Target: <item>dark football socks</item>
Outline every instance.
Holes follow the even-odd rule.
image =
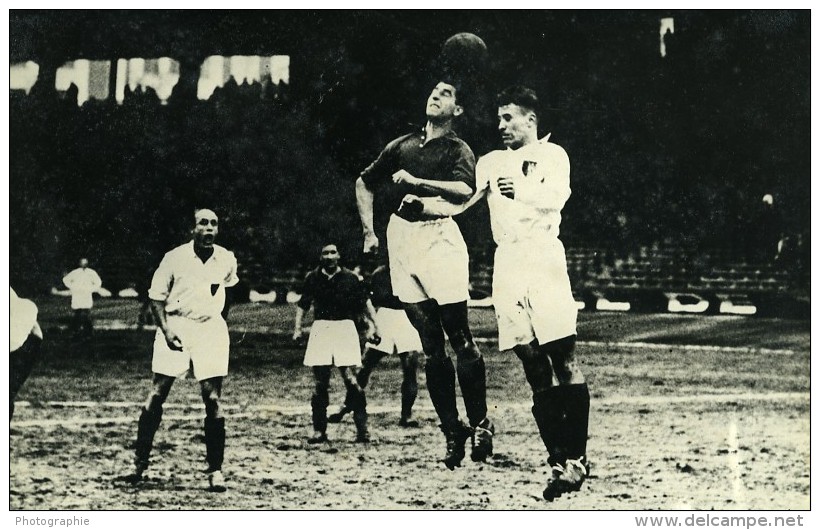
[[[560,435],[563,429],[562,412],[559,407],[560,403],[556,392],[559,387],[553,387],[533,394],[533,402],[532,413],[549,456],[548,461],[550,465],[566,462],[566,451],[563,446],[564,441]]]
[[[162,409],[161,407],[154,411],[149,411],[143,408],[138,421],[138,429],[135,447],[137,465],[147,467],[153,444],[154,436],[160,424],[162,415]]]
[[[415,370],[414,368],[412,369],[406,369],[403,375],[403,379],[401,387],[401,418],[409,418],[418,393],[418,387]]]
[[[486,370],[483,358],[479,353],[477,358],[461,358],[457,360],[457,374],[468,419],[471,426],[477,426],[487,415],[486,392]]]
[[[314,430],[321,433],[325,433],[327,429],[327,409],[329,402],[329,397],[327,393],[321,394],[314,394],[311,399],[312,421]]]
[[[575,459],[586,455],[586,449],[588,434],[590,399],[587,383],[580,384],[563,386],[564,392],[565,427],[568,435],[568,457]]]
[[[435,409],[445,429],[454,430],[458,426],[459,418],[456,402],[455,391],[455,371],[451,359],[446,356],[428,358],[425,367],[428,391]]]
[[[208,472],[220,470],[222,466],[224,457],[225,441],[225,418],[208,418],[206,417],[204,421],[204,429],[206,449],[206,460],[208,464]]]

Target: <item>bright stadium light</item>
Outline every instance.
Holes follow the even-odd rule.
[[[206,58],[202,65],[198,83],[197,96],[200,100],[205,100],[211,97],[215,90],[224,86],[232,76],[238,85],[245,83],[250,84],[263,82],[269,75],[272,84],[289,83],[290,57],[285,55],[274,55],[272,56],[210,56]]]
[[[660,53],[661,57],[665,57],[667,53],[666,46],[665,38],[668,31],[670,34],[674,34],[674,18],[664,18],[660,20]]]
[[[140,88],[144,89],[149,88],[153,89],[161,102],[165,104],[171,96],[174,86],[178,83],[180,76],[179,62],[168,57],[146,59],[142,58],[119,59],[117,62],[115,99],[119,103],[124,102],[126,86],[132,92]]]
[[[31,60],[26,62],[14,64],[10,66],[9,81],[11,90],[23,90],[28,94],[38,78],[39,72],[39,65]]]

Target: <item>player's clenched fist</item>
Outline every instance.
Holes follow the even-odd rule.
[[[401,183],[410,184],[414,184],[417,179],[404,169],[399,170],[392,174],[392,179],[395,184],[403,184]]]
[[[363,254],[374,254],[378,253],[379,245],[379,241],[377,236],[373,233],[365,233],[364,235]]]
[[[365,338],[367,342],[374,345],[378,345],[381,341],[381,338],[376,327],[373,325],[369,325],[367,330],[365,334]]]
[[[499,190],[502,195],[508,198],[513,199],[515,198],[515,191],[514,186],[513,179],[509,177],[499,177],[497,181]]]
[[[174,331],[169,328],[165,328],[164,333],[165,339],[170,349],[180,351],[183,349],[182,342],[178,335]]]

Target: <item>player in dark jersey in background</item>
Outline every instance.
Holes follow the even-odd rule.
[[[411,419],[412,409],[418,393],[417,373],[419,354],[423,347],[417,332],[410,322],[399,299],[393,295],[388,267],[383,264],[377,267],[365,281],[369,286],[371,300],[376,309],[376,323],[381,341],[377,344],[368,344],[362,359],[362,366],[357,375],[357,381],[362,390],[368,385],[371,374],[380,361],[387,355],[399,355],[402,370],[401,399],[401,413],[399,425],[403,427],[419,427],[418,421]],[[339,423],[351,409],[350,403],[354,397],[347,393],[343,406],[336,412],[328,417],[329,423]]]
[[[322,248],[320,265],[307,274],[296,310],[293,339],[298,340],[302,334],[302,322],[304,313],[313,307],[314,319],[306,349],[304,364],[312,368],[315,386],[311,401],[313,434],[307,441],[312,444],[327,442],[327,407],[329,403],[329,384],[333,365],[337,367],[345,385],[357,430],[356,442],[369,442],[365,393],[356,380],[357,367],[361,365],[361,351],[356,322],[364,320],[367,324],[366,339],[379,342],[368,293],[359,277],[351,271],[339,265],[340,255],[336,244],[327,244]]]

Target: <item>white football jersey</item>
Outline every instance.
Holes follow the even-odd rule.
[[[555,144],[542,140],[514,150],[510,149],[492,151],[480,159],[476,167],[476,183],[479,190],[487,188],[487,199],[490,210],[491,225],[494,239],[499,244],[558,237],[561,219],[561,210],[571,194],[569,178],[570,168],[569,159],[564,149]],[[507,176],[513,179],[515,198],[511,199],[501,194],[498,187],[498,178]]]

